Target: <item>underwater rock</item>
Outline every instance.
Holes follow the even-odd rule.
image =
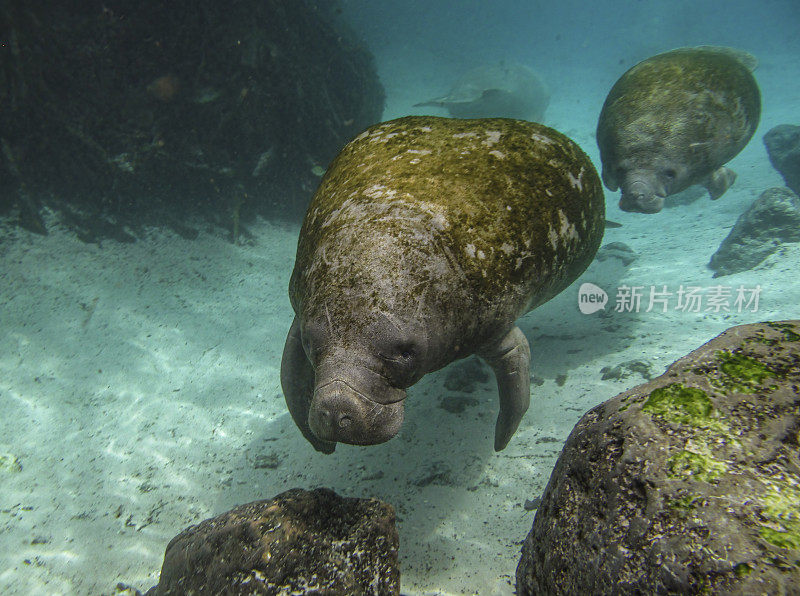
[[[433,106],[446,108],[451,116],[458,118],[479,118],[502,117],[541,122],[550,99],[550,91],[535,72],[526,66],[516,63],[501,63],[494,65],[478,67],[468,71],[460,77],[446,96],[415,104],[415,107]]]
[[[245,504],[187,529],[173,539],[167,546],[159,584],[146,593],[150,596],[173,594],[281,594],[297,593],[386,595],[399,594],[398,535],[392,506],[375,499],[342,498],[330,489],[311,490],[291,489],[271,499]]]
[[[612,242],[602,246],[596,254],[595,259],[600,262],[613,258],[620,260],[624,266],[628,266],[634,262],[638,257],[637,253],[626,244],[622,242]]]
[[[642,360],[629,360],[613,367],[606,366],[601,369],[601,380],[619,380],[624,379],[635,373],[640,375],[643,379],[648,380],[652,379],[651,368],[651,364]]]
[[[655,214],[662,209],[666,197],[698,183],[706,187],[712,199],[718,199],[734,181],[735,173],[722,166],[741,151],[751,138],[759,122],[761,106],[759,89],[751,71],[756,67],[756,59],[745,52],[725,47],[700,46],[693,48],[680,48],[648,58],[630,69],[614,84],[605,101],[598,122],[597,139],[602,161],[602,180],[611,191],[621,188],[620,210]]]
[[[787,186],[795,193],[800,195],[800,126],[784,124],[776,126],[768,131],[763,138],[770,161],[775,169],[782,175]]]
[[[530,511],[538,509],[541,503],[541,497],[537,497],[533,499],[526,499],[524,503],[523,507],[525,511]]]
[[[331,454],[337,442],[369,446],[390,440],[402,426],[406,391],[426,374],[475,353],[491,367],[497,380],[500,407],[495,429],[494,449],[503,450],[515,432],[530,400],[530,348],[515,320],[560,293],[587,268],[600,244],[604,230],[604,201],[600,179],[588,157],[566,136],[541,124],[509,119],[468,120],[415,116],[385,122],[367,129],[344,148],[323,177],[301,228],[289,293],[295,317],[287,337],[281,367],[281,382],[289,411],[304,437],[319,451]]]
[[[670,366],[664,375],[626,392],[590,410],[573,429],[552,474],[526,541],[517,571],[517,595],[544,594],[678,593],[773,594],[797,593],[800,578],[800,456],[798,452],[798,384],[800,380],[800,320],[735,326]]]
[[[475,357],[471,357],[461,362],[455,363],[449,367],[444,383],[445,388],[451,391],[465,393],[473,393],[478,387],[478,386],[489,381],[490,377],[484,365]]]
[[[769,188],[740,216],[731,231],[711,258],[708,267],[715,271],[714,278],[748,270],[756,266],[779,248],[782,242],[800,242],[800,198],[787,187]]]

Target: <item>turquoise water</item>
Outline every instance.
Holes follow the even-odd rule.
[[[519,321],[532,347],[532,406],[507,449],[497,454],[491,449],[497,393],[492,379],[477,382],[463,411],[448,411],[441,401],[464,396],[446,387],[448,369],[427,376],[409,391],[404,427],[395,440],[373,447],[339,446],[333,456],[318,455],[303,439],[287,413],[279,382],[280,352],[293,315],[287,294],[300,223],[259,220],[250,226],[251,241],[236,246],[215,231],[202,229],[196,241],[156,228],[135,243],[84,244],[47,213],[48,237],[28,233],[5,219],[0,223],[0,475],[0,592],[7,594],[112,594],[118,581],[145,590],[156,583],[166,543],[184,527],[249,501],[271,497],[289,488],[328,486],[347,496],[376,497],[394,504],[398,513],[404,594],[511,594],[520,545],[534,520],[524,501],[540,496],[566,436],[585,410],[645,380],[638,371],[618,379],[603,379],[601,369],[640,359],[656,377],[666,366],[732,325],[800,317],[799,244],[788,243],[752,270],[714,279],[706,264],[742,212],[767,188],[784,185],[768,159],[761,137],[776,124],[800,124],[800,6],[794,1],[523,2],[463,0],[450,2],[342,0],[339,18],[353,28],[371,51],[387,95],[384,120],[411,114],[448,115],[444,109],[414,105],[447,94],[461,74],[480,65],[518,62],[537,72],[552,94],[543,121],[576,141],[600,169],[595,133],[599,111],[612,84],[632,65],[657,53],[683,46],[724,45],[747,50],[760,61],[755,73],[762,95],[761,122],[751,142],[729,164],[739,178],[718,202],[707,197],[651,215],[619,211],[619,193],[606,190],[607,218],[623,225],[607,229],[603,243],[624,242],[638,255],[627,267],[618,258],[597,262],[567,291]],[[607,292],[611,311],[622,286],[643,288],[641,308],[582,315],[578,308],[578,287],[588,281]],[[701,287],[706,296],[720,286],[732,292],[725,309],[705,301],[700,309],[647,307],[652,289],[666,288],[674,302],[681,287]],[[758,305],[734,303],[737,288],[760,291]]]

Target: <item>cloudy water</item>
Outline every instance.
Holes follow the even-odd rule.
[[[0,10],[0,221],[0,591],[4,594],[104,594],[145,592],[158,583],[166,546],[181,530],[241,505],[297,488],[329,487],[344,496],[382,499],[396,509],[403,595],[514,594],[520,551],[564,442],[580,417],[596,405],[662,374],[669,365],[736,324],[800,319],[800,157],[800,6],[795,0],[586,2],[369,0],[245,3],[231,12],[207,0],[190,9],[160,8],[149,16],[121,1],[47,9],[12,0]],[[541,122],[574,141],[604,180],[605,214],[596,205],[588,216],[605,223],[596,258],[556,297],[516,320],[530,347],[531,405],[504,450],[494,451],[498,396],[493,370],[473,352],[492,353],[493,346],[462,346],[449,324],[405,320],[410,292],[400,292],[383,318],[366,311],[358,289],[341,305],[349,279],[327,301],[330,328],[345,329],[341,319],[394,321],[391,332],[448,346],[431,371],[408,389],[400,432],[383,444],[356,446],[339,442],[331,455],[314,449],[289,412],[281,381],[281,359],[295,313],[288,294],[304,212],[336,152],[370,125],[411,115],[464,118],[502,117]],[[389,275],[417,257],[411,247],[397,260],[366,228],[344,243]],[[463,294],[463,281],[450,269],[436,277],[436,297]],[[532,250],[556,246],[575,222],[564,221]],[[679,87],[707,83],[718,103],[704,103]],[[478,308],[449,311],[450,321],[479,321],[488,316]],[[310,383],[309,339],[295,351]],[[480,247],[467,238],[451,252],[478,257]],[[688,130],[680,144],[649,132],[675,130]],[[442,246],[424,242],[418,249],[437,262]],[[585,166],[574,189],[595,180]],[[471,166],[473,187],[485,183],[477,166]],[[378,201],[387,196],[378,186],[366,189]],[[322,433],[320,413],[310,427]],[[314,300],[297,294],[294,306]]]

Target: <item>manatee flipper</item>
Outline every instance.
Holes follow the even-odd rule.
[[[281,363],[281,384],[288,408],[296,424],[304,436],[317,451],[328,454],[334,453],[336,443],[320,440],[311,430],[309,424],[309,410],[313,395],[315,375],[314,370],[304,351],[300,334],[300,325],[297,317],[295,317],[287,336]]]
[[[504,449],[517,429],[519,424],[529,405],[530,399],[530,349],[527,339],[518,327],[514,326],[507,334],[496,343],[480,351],[479,355],[488,363],[495,373],[499,393],[500,409],[496,424],[494,448],[496,452]]]
[[[712,200],[719,199],[734,182],[737,176],[735,172],[725,167],[721,167],[711,173],[708,178],[704,183],[704,185],[708,191]]]
[[[616,181],[615,177],[607,170],[605,164],[601,171],[601,178],[604,184],[607,188],[613,192],[615,192],[619,189],[619,185]]]

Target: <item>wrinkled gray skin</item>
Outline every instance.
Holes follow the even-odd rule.
[[[729,48],[703,46],[695,48],[682,48],[652,57],[634,66],[615,83],[605,102],[599,118],[597,139],[601,154],[603,183],[612,191],[621,189],[620,210],[657,214],[663,207],[665,198],[696,184],[706,187],[712,200],[718,199],[733,183],[737,174],[722,165],[740,152],[753,135],[760,117],[760,93],[751,72],[756,66],[756,59],[744,52]]]
[[[289,292],[295,316],[286,341],[280,376],[289,412],[306,439],[320,452],[331,453],[338,442],[360,445],[383,443],[401,428],[406,390],[424,375],[476,352],[495,372],[500,400],[493,447],[503,450],[516,430],[530,400],[530,348],[515,319],[562,291],[589,265],[601,241],[604,225],[604,202],[600,180],[587,157],[568,138],[540,124],[505,119],[463,120],[429,117],[406,117],[371,127],[346,146],[327,171],[303,221]]]

